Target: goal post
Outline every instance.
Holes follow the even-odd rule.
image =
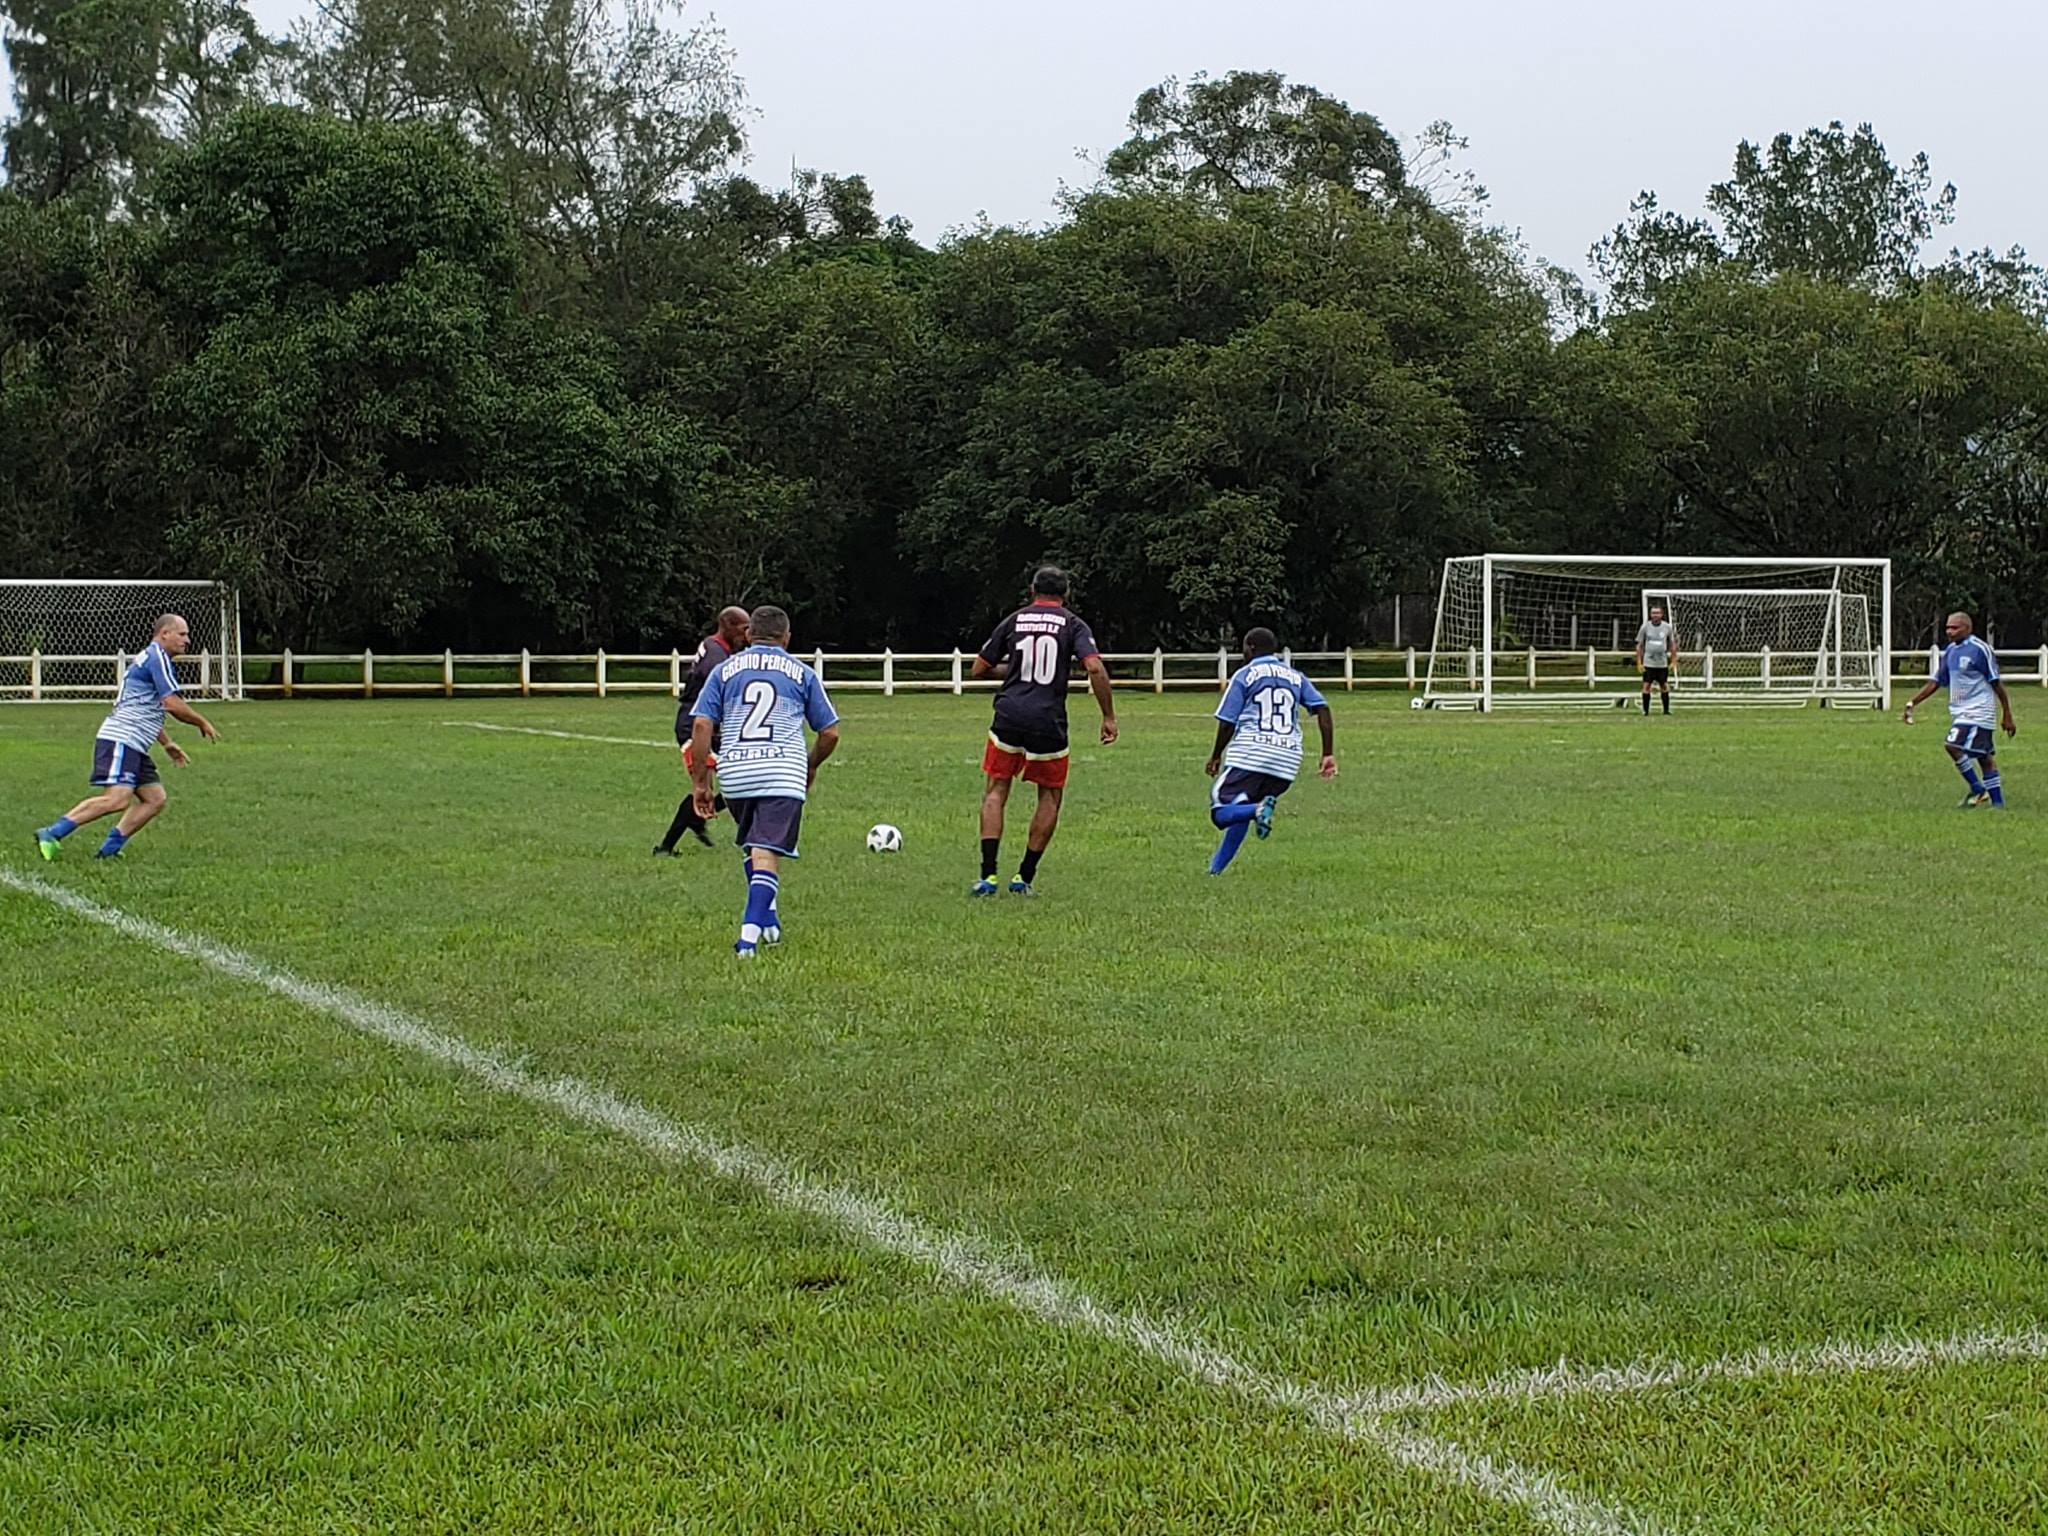
[[[194,697],[236,700],[244,694],[239,594],[233,587],[206,581],[0,578],[0,699],[49,701],[113,697],[132,658],[149,644],[157,618],[175,611],[187,620],[191,636],[188,650],[174,664],[182,688]]]
[[[1890,706],[1890,561],[1858,557],[1707,557],[1490,554],[1445,561],[1423,705],[1486,710],[1508,706],[1613,705],[1641,689],[1632,658],[1637,630],[1653,604],[1662,604],[1677,633],[1673,690],[1703,703],[1802,705],[1809,702]]]

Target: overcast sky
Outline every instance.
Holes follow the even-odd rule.
[[[1101,154],[1121,140],[1135,95],[1168,75],[1272,68],[1373,113],[1405,143],[1431,119],[1448,118],[1471,142],[1469,164],[1492,193],[1491,213],[1546,257],[1583,268],[1586,248],[1614,225],[1637,190],[1655,188],[1668,208],[1698,212],[1706,186],[1727,174],[1736,142],[1839,120],[1873,123],[1897,161],[1926,149],[1937,176],[1959,186],[1959,216],[1941,246],[2021,245],[2048,258],[2048,164],[2044,164],[2043,64],[2048,60],[2048,0],[1717,1],[1676,6],[1668,0],[1454,0],[1392,4],[1356,0],[1048,0],[994,6],[983,0],[725,0],[714,12],[735,47],[751,101],[752,174],[779,185],[792,164],[868,176],[882,212],[904,214],[929,241],[983,213],[1000,224],[1044,222],[1060,185],[1091,178],[1080,153]],[[277,30],[304,8],[300,0],[256,0],[257,15]]]

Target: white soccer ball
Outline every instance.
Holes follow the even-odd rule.
[[[1424,699],[1420,696],[1411,696],[1410,701],[1410,705],[1411,709],[1419,710],[1423,708],[1425,703]]]
[[[878,853],[890,853],[901,850],[904,837],[898,827],[888,824],[878,824],[871,828],[867,836],[866,843],[869,850]]]

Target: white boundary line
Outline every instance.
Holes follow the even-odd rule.
[[[438,723],[444,727],[463,728],[488,732],[516,734],[631,746],[660,748],[671,751],[679,750],[675,742],[624,738],[545,729],[510,726],[471,721],[445,720]]]
[[[1965,1332],[1934,1340],[1894,1338],[1873,1341],[1837,1340],[1795,1350],[1763,1347],[1706,1362],[1644,1361],[1618,1366],[1579,1366],[1563,1361],[1552,1367],[1506,1373],[1474,1383],[1448,1383],[1439,1379],[1362,1395],[1360,1404],[1366,1411],[1388,1415],[1436,1411],[1460,1405],[1553,1400],[1582,1396],[1616,1396],[1713,1384],[1857,1374],[1902,1373],[1972,1363],[2048,1361],[2048,1330],[2033,1328]]]
[[[759,1150],[718,1137],[573,1077],[549,1077],[348,989],[306,980],[227,946],[112,908],[30,875],[0,865],[0,885],[301,1004],[357,1030],[463,1072],[501,1092],[624,1136],[672,1164],[693,1165],[754,1189],[775,1203],[822,1221],[861,1243],[896,1254],[964,1290],[998,1300],[1055,1327],[1115,1341],[1188,1376],[1267,1407],[1297,1415],[1328,1435],[1376,1449],[1395,1462],[1524,1510],[1538,1522],[1567,1536],[1640,1536],[1662,1530],[1656,1521],[1576,1495],[1549,1476],[1401,1426],[1359,1401],[1261,1370],[1177,1327],[1108,1307],[1070,1283],[1045,1272],[1024,1254],[997,1247],[977,1235],[932,1227],[857,1189],[825,1183]]]

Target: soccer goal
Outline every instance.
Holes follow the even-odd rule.
[[[172,611],[188,620],[191,636],[189,649],[175,664],[180,683],[195,697],[238,699],[243,689],[239,599],[233,588],[202,581],[0,579],[0,698],[46,700],[112,697],[133,657],[149,644],[157,618]]]
[[[1707,704],[1855,704],[1882,708],[1890,706],[1890,560],[1854,558],[1491,555],[1448,559],[1442,577],[1427,683],[1419,702],[1432,707],[1490,709],[1502,707],[1624,704],[1641,687],[1633,656],[1637,632],[1653,606],[1662,606],[1675,629],[1674,695]]]

